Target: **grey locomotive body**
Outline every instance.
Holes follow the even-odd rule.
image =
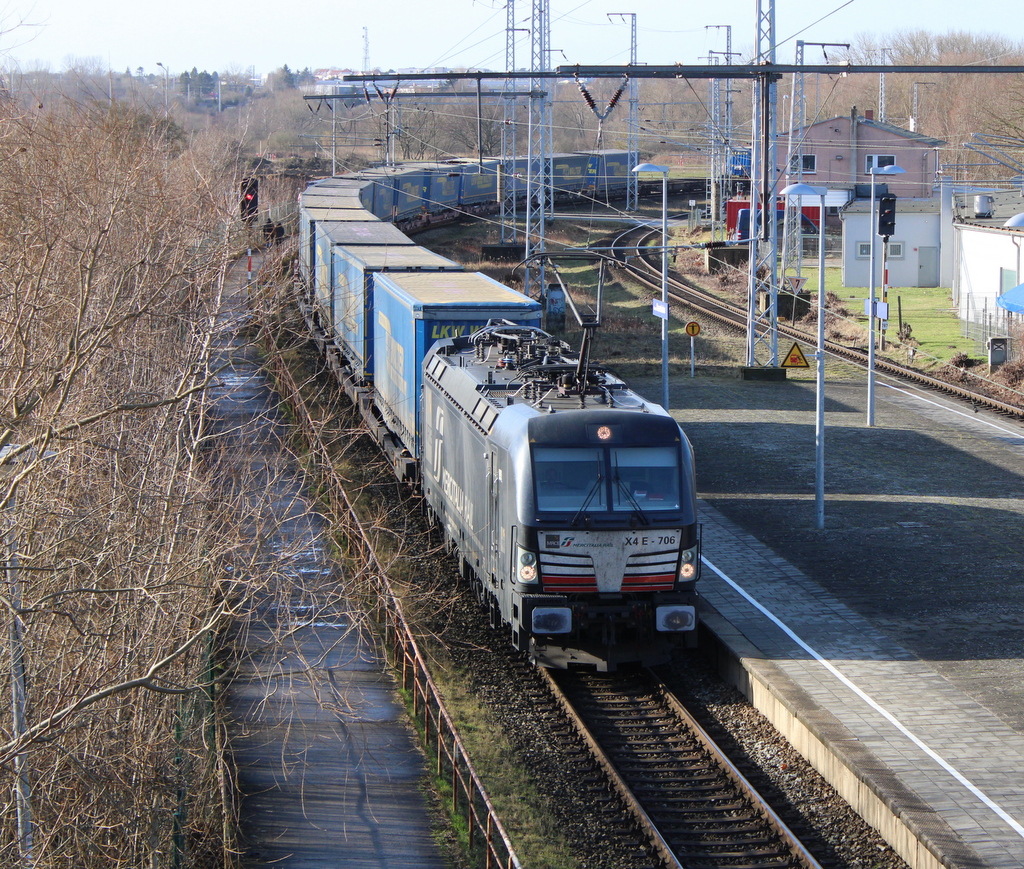
[[[659,406],[646,402],[608,371],[585,371],[564,345],[538,329],[497,322],[473,335],[438,343],[425,359],[422,398],[421,484],[427,504],[460,556],[462,571],[489,612],[493,628],[509,628],[514,646],[546,666],[590,665],[603,670],[635,663],[652,664],[665,660],[674,646],[696,644],[697,592],[700,560],[692,449],[677,423]]]

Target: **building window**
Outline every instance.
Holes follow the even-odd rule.
[[[865,160],[865,173],[870,174],[872,169],[895,165],[895,155],[867,154]]]
[[[802,174],[812,174],[816,173],[816,155],[810,154],[804,154],[801,159],[802,163],[802,169],[800,169]],[[790,165],[790,174],[796,174],[801,163],[798,160],[798,155],[792,155]]]
[[[887,255],[889,259],[905,259],[905,243],[901,241],[889,241],[888,246]],[[870,241],[858,241],[856,244],[856,251],[855,258],[865,260],[870,259],[870,254],[871,246]],[[882,248],[879,243],[876,248],[876,256],[881,258],[882,252]]]

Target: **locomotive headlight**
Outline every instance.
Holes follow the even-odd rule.
[[[532,616],[531,620],[533,633],[542,634],[560,634],[572,632],[572,616],[571,609],[567,607],[537,607],[532,610]]]
[[[677,632],[693,630],[696,625],[696,618],[695,607],[683,605],[666,605],[656,607],[655,617],[656,621],[656,630],[664,632]]]
[[[538,572],[536,564],[537,560],[537,555],[533,552],[519,548],[519,561],[518,578],[520,582],[527,583],[537,582]]]
[[[681,565],[679,571],[679,579],[684,580],[693,579],[697,573],[697,547],[682,551]]]

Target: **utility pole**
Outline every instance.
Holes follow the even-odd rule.
[[[7,489],[8,507],[3,511],[5,527],[0,540],[3,544],[6,565],[4,570],[10,620],[8,627],[11,684],[12,736],[17,740],[24,736],[28,729],[26,714],[27,704],[27,678],[24,643],[24,624],[22,618],[22,587],[18,554],[17,530],[14,518],[17,514],[17,488],[28,469],[20,470],[18,466],[52,458],[58,454],[52,451],[38,452],[34,448],[27,450],[16,444],[8,444],[0,447],[0,477]],[[17,848],[23,866],[27,869],[34,864],[33,847],[33,827],[31,807],[31,784],[26,752],[20,748],[13,757]],[[11,516],[10,528],[6,527],[7,514]]]
[[[754,80],[752,107],[752,138],[750,180],[750,225],[748,295],[747,364],[751,368],[758,367],[758,349],[762,350],[762,367],[776,367],[778,359],[777,301],[778,287],[776,192],[777,183],[775,106],[777,75],[767,71]],[[755,65],[774,65],[776,60],[774,0],[757,0],[757,51]]]
[[[531,72],[528,155],[526,197],[526,247],[525,294],[540,297],[546,291],[545,264],[542,256],[534,260],[535,255],[544,254],[546,247],[546,217],[550,192],[551,122],[551,95],[548,87],[554,87],[554,82],[543,75],[550,67],[550,20],[548,0],[532,0],[531,29]]]
[[[712,78],[710,82],[712,110],[711,115],[711,187],[709,200],[712,217],[712,236],[717,240],[725,240],[724,203],[727,197],[726,189],[730,175],[733,154],[732,137],[733,98],[734,90],[731,79],[725,79],[725,99],[722,99],[722,79]],[[732,25],[707,25],[705,29],[724,29],[726,33],[726,49],[724,53],[709,51],[709,65],[718,65],[717,55],[723,56],[726,65],[732,64]]]
[[[517,239],[517,191],[519,184],[519,179],[515,177],[517,101],[515,79],[510,76],[505,79],[503,98],[504,108],[501,142],[502,154],[500,195],[501,199],[501,231],[500,240],[502,244],[514,244]],[[506,0],[506,71],[512,74],[515,70],[515,0]]]
[[[627,158],[626,200],[624,209],[628,212],[636,211],[638,204],[638,178],[636,173],[632,171],[639,162],[639,103],[638,92],[639,84],[637,79],[630,77],[628,85]],[[629,19],[631,28],[630,47],[630,66],[635,66],[638,61],[637,20],[636,13],[608,13],[608,18],[618,17]]]

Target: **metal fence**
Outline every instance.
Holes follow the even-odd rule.
[[[961,319],[961,334],[973,344],[973,355],[986,356],[988,352],[989,340],[993,338],[1007,338],[1007,360],[1016,358],[1018,341],[1024,331],[1024,317],[995,306],[994,310],[975,311],[970,319]]]

